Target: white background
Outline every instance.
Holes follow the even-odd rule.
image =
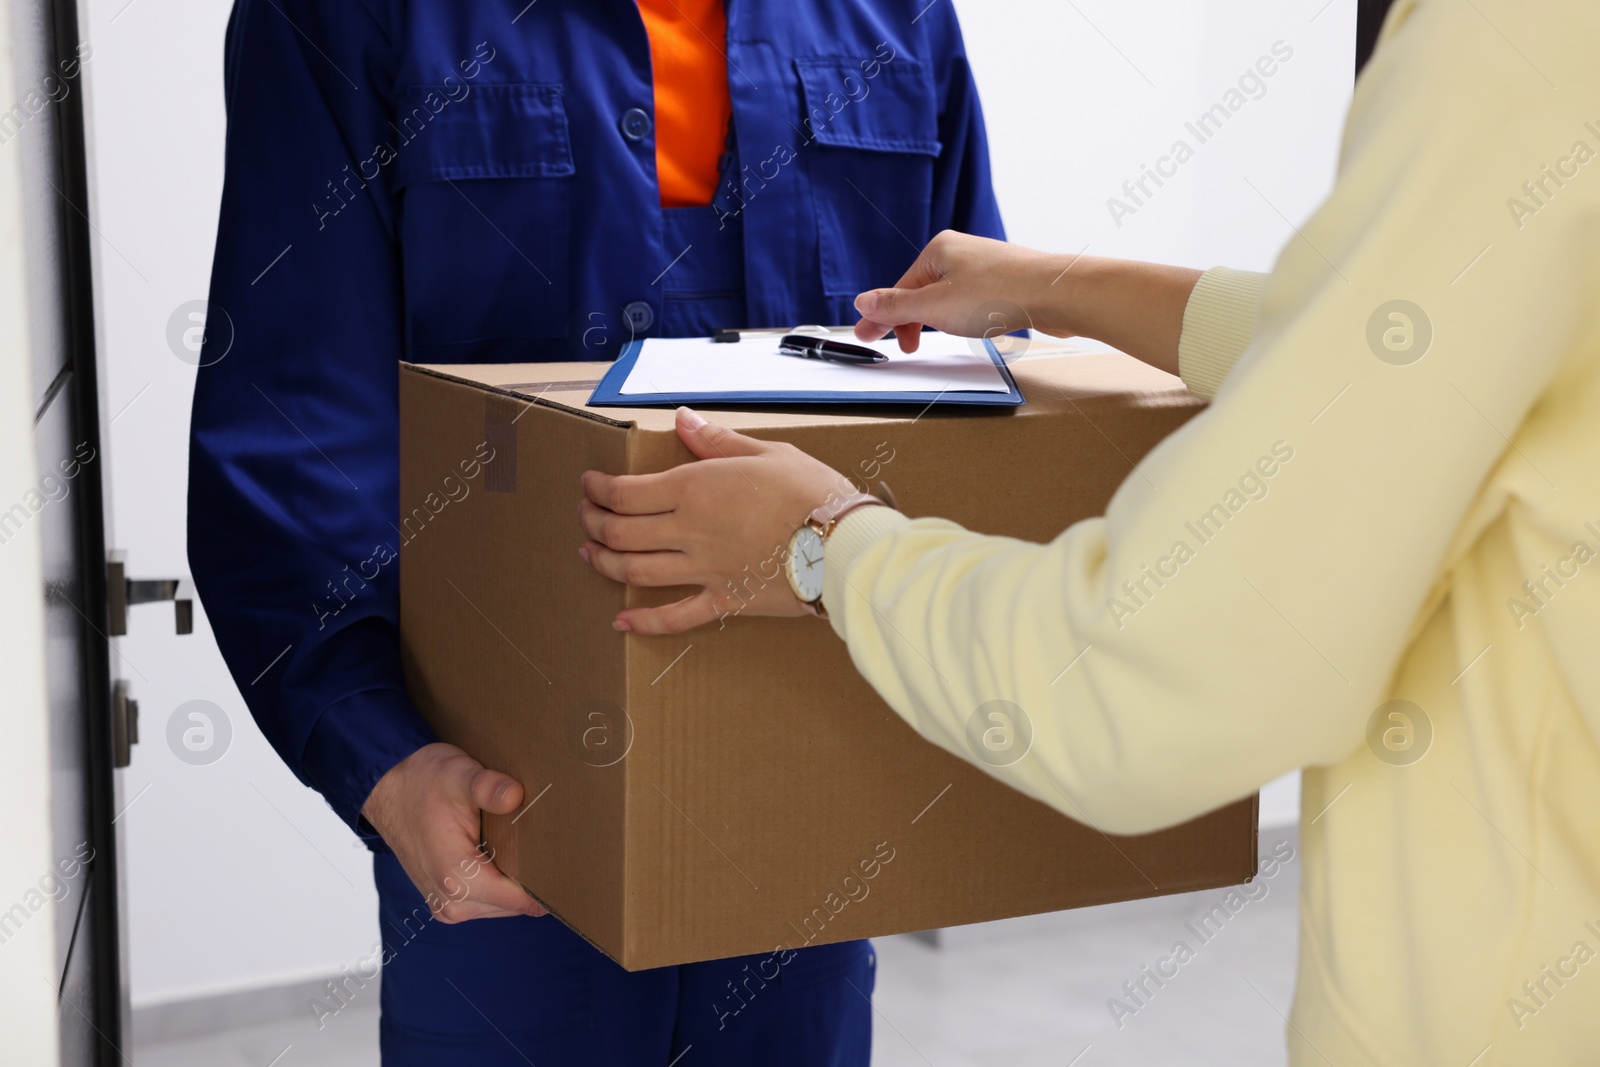
[[[1055,250],[1265,270],[1331,186],[1340,126],[1353,79],[1354,0],[957,0],[988,121],[998,195],[1012,240]],[[134,1006],[325,975],[366,956],[377,934],[368,855],[314,794],[298,784],[259,735],[221,661],[197,604],[196,634],[175,638],[163,608],[138,608],[121,667],[142,702],[141,741],[125,780],[129,934]],[[216,0],[88,0],[83,33],[95,48],[84,75],[90,107],[101,340],[113,417],[109,454],[117,544],[129,550],[130,573],[143,576],[185,575],[184,523],[188,412],[195,370],[167,348],[167,319],[180,304],[205,297],[222,175],[222,39],[229,6]],[[1137,212],[1114,225],[1106,201],[1187,133],[1183,126],[1211,106],[1279,40],[1294,48],[1259,99],[1251,101]],[[219,763],[195,768],[174,757],[163,739],[169,715],[193,698],[221,705],[233,725],[233,745]],[[1286,823],[1297,817],[1297,787],[1292,778],[1271,787],[1264,799],[1264,822]]]

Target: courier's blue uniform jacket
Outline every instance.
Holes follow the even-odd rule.
[[[632,0],[237,0],[226,39],[227,163],[204,346],[193,405],[188,527],[191,568],[223,653],[260,727],[287,764],[353,828],[370,789],[391,766],[434,737],[405,694],[397,647],[397,363],[609,359],[629,338],[741,326],[854,322],[853,295],[895,281],[940,228],[1002,236],[990,183],[983,123],[951,4],[920,0],[729,0],[727,49],[732,117],[720,191],[712,207],[663,211],[655,178],[651,58],[644,25]]]
[[[228,31],[226,175],[204,347],[193,407],[189,523],[191,569],[223,652],[263,732],[285,760],[351,826],[377,778],[432,736],[407,699],[397,659],[397,361],[476,362],[601,358],[635,335],[656,333],[682,245],[668,244],[654,171],[651,64],[643,22],[630,0],[238,0]],[[742,235],[742,320],[730,326],[852,322],[855,293],[895,282],[929,237],[945,227],[1000,237],[982,121],[951,5],[920,0],[732,0],[727,11],[732,148],[714,218]]]

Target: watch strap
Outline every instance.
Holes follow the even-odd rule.
[[[875,506],[889,506],[879,496],[862,493],[854,493],[826,503],[813,511],[807,522],[821,534],[825,550],[830,535],[840,522],[851,513],[864,507]],[[823,619],[829,618],[820,596],[816,601],[803,602],[812,613]],[[883,489],[887,492],[887,485],[882,485]]]
[[[876,496],[863,493],[854,493],[827,502],[812,511],[808,521],[825,539],[832,530],[846,515],[862,506],[880,505],[884,502]]]

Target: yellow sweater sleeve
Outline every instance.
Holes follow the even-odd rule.
[[[1269,275],[1217,267],[1203,274],[1191,294],[1185,309],[1178,356],[1180,375],[1193,394],[1210,399],[1224,379],[1256,335],[1262,293]]]
[[[865,508],[844,520],[828,544],[826,606],[856,665],[887,702],[928,740],[975,762],[984,708],[1006,700],[1031,748],[1026,758],[988,771],[1037,799],[1109,832],[1141,832],[1180,822],[1230,801],[1293,768],[1336,762],[1359,746],[1442,566],[1457,525],[1591,321],[1600,203],[1600,170],[1571,181],[1533,217],[1508,209],[1508,199],[1559,156],[1573,166],[1575,139],[1600,143],[1600,115],[1585,110],[1600,94],[1600,64],[1570,63],[1560,94],[1501,53],[1486,67],[1471,4],[1435,4],[1417,30],[1394,42],[1387,81],[1358,94],[1347,126],[1342,173],[1330,198],[1287,245],[1264,288],[1215,272],[1186,317],[1190,384],[1214,395],[1210,407],[1157,447],[1099,517],[1075,524],[1047,545],[973,534],[949,522]],[[1259,329],[1241,325],[1259,307]]]

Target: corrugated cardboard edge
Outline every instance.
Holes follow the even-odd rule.
[[[1260,839],[1260,794],[1259,790],[1252,796],[1251,833],[1249,854],[1250,872],[1245,882],[1254,881],[1260,869],[1259,843]]]
[[[623,904],[622,933],[622,958],[615,961],[629,971],[640,969],[632,962],[638,951],[637,922],[630,904],[637,858],[633,843],[637,822],[636,805],[630,802],[642,776],[639,767],[640,759],[624,760],[623,781],[624,800],[622,825],[623,847],[621,900]],[[632,689],[632,660],[637,656],[637,642],[631,634],[624,634],[623,653],[624,678],[630,680],[625,687],[627,707],[633,707]],[[624,444],[625,470],[633,470],[635,457],[639,446],[640,431],[636,423],[629,421]],[[636,722],[633,726],[633,737],[636,745],[639,726]],[[650,776],[659,778],[659,769],[652,767]]]
[[[542,406],[624,429],[634,428],[637,424],[632,420],[620,420],[607,417],[588,409],[555,402],[540,396],[531,396],[503,387],[491,385],[477,380],[444,373],[431,366],[401,362],[401,370],[457,383],[482,392],[508,397],[522,403]],[[547,384],[553,386],[568,383],[552,382]]]
[[[591,411],[525,394],[472,379],[446,373],[418,364],[400,362],[401,373],[411,373],[441,381],[479,393],[487,398],[502,398],[525,405],[545,407],[565,415],[583,418],[627,431],[630,449],[637,429],[635,422],[612,419]],[[627,967],[625,962],[591,939],[576,925],[564,918],[560,912],[521,883],[508,869],[515,870],[517,866],[517,839],[512,835],[505,848],[493,858],[497,868],[521,887],[526,895],[592,947],[620,966]],[[619,899],[626,901],[628,868],[625,853],[623,862],[624,880]],[[480,818],[479,846],[487,851],[489,844]],[[629,945],[625,907],[622,923],[624,952]],[[506,444],[515,449],[515,418],[510,424],[512,431]],[[625,817],[623,827],[625,849],[627,840],[627,821]],[[624,641],[625,661],[632,643]],[[567,383],[546,383],[552,385]]]

